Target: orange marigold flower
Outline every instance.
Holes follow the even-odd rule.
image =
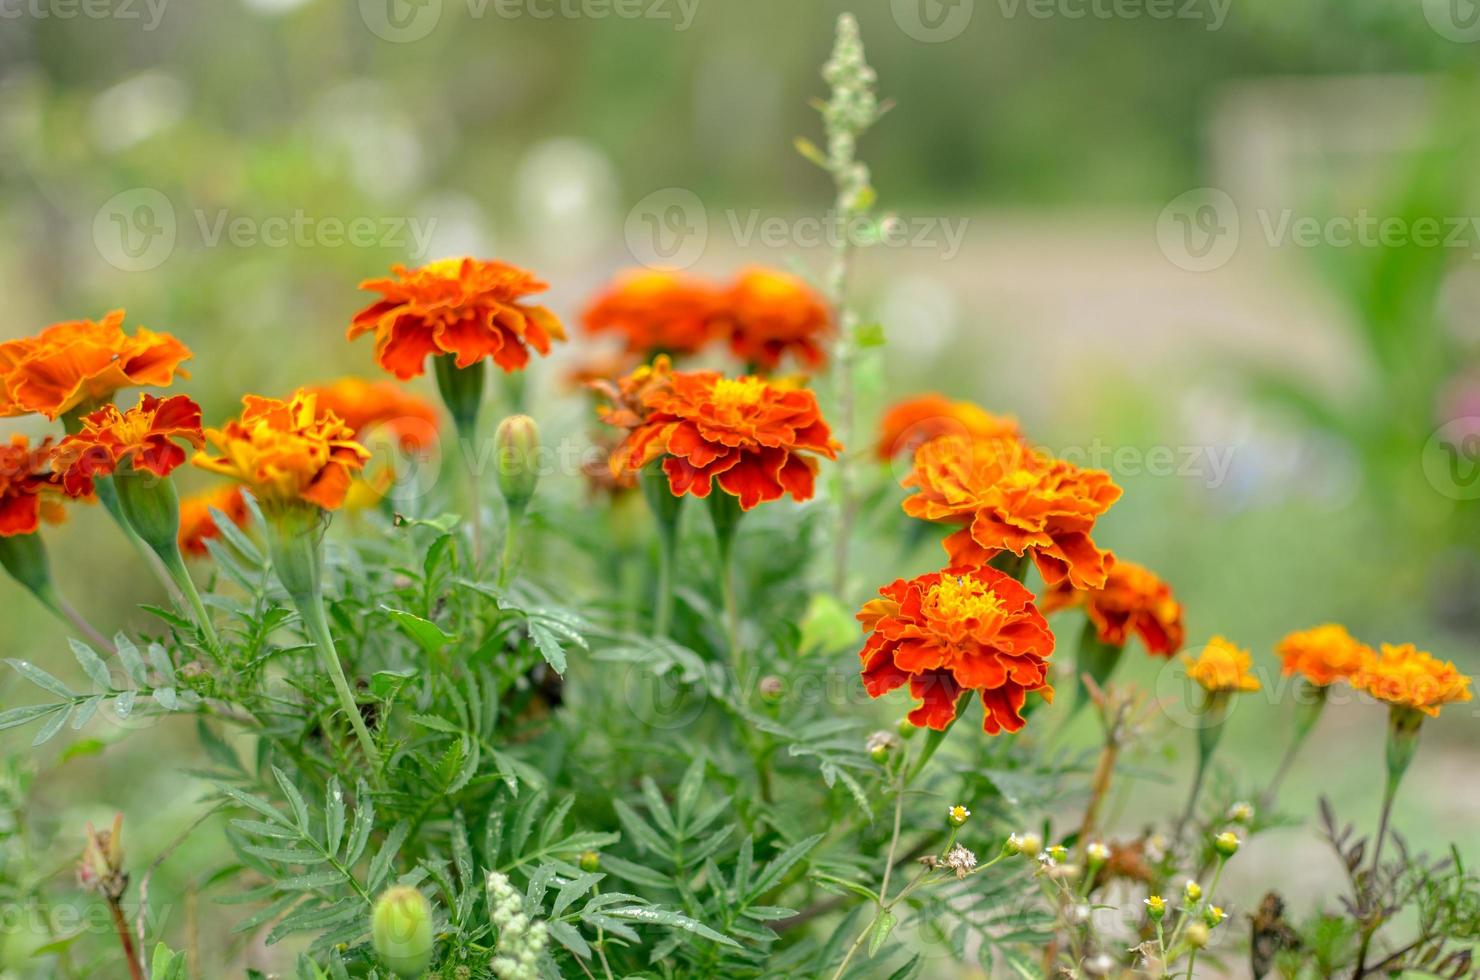
[[[774,371],[789,351],[810,368],[820,367],[826,359],[821,343],[833,328],[830,308],[820,295],[798,277],[774,269],[752,268],[742,272],[725,295],[721,324],[729,332],[731,349],[738,358],[767,372]]]
[[[1283,673],[1287,676],[1298,673],[1315,685],[1324,687],[1350,677],[1362,669],[1374,654],[1371,648],[1352,637],[1344,627],[1336,624],[1326,624],[1311,629],[1289,633],[1276,648],[1283,661]]]
[[[353,377],[347,377],[325,384],[308,386],[300,390],[317,398],[319,410],[331,412],[342,420],[355,434],[354,438],[360,442],[370,432],[382,429],[394,437],[407,452],[415,452],[434,444],[439,430],[439,415],[434,405],[389,381],[374,381]]]
[[[1054,637],[1033,602],[1033,595],[1013,578],[988,566],[953,568],[908,580],[900,579],[880,590],[881,597],[867,602],[857,617],[868,637],[860,654],[864,685],[870,697],[879,697],[909,682],[911,695],[921,702],[907,717],[913,725],[943,731],[955,717],[957,700],[964,690],[979,691],[984,707],[983,728],[990,734],[1019,731],[1025,722],[1021,712],[1028,691],[1041,691],[1046,700],[1052,700],[1047,661],[1053,650]]]
[[[547,308],[520,302],[524,296],[545,291],[549,287],[529,272],[503,262],[452,257],[414,269],[393,265],[393,277],[366,280],[360,288],[380,293],[383,298],[355,314],[347,335],[350,341],[365,333],[375,333],[375,358],[384,369],[404,380],[423,374],[427,355],[453,355],[461,369],[490,356],[506,373],[524,368],[529,360],[529,348],[548,355],[552,339],[565,340],[564,326]]]
[[[208,492],[183,499],[180,504],[180,527],[178,540],[182,553],[191,557],[205,557],[208,553],[206,541],[220,536],[221,531],[210,512],[212,508],[224,515],[238,527],[243,527],[248,523],[250,515],[240,484],[225,484]]]
[[[823,420],[814,393],[804,389],[783,388],[756,377],[727,378],[716,372],[673,372],[662,357],[652,368],[641,369],[618,384],[614,407],[603,414],[604,421],[631,430],[611,458],[613,474],[637,470],[661,457],[673,494],[707,497],[716,481],[723,491],[737,497],[742,511],[789,493],[798,502],[811,498],[818,464],[810,453],[835,459],[840,448]]]
[[[125,461],[135,470],[145,470],[164,478],[186,461],[186,453],[176,440],[183,440],[198,450],[204,444],[200,406],[187,396],[179,395],[162,399],[143,393],[137,406],[124,412],[109,404],[83,417],[79,431],[66,437],[56,449],[54,464],[71,494],[91,493],[93,480],[97,477],[113,475]]]
[[[354,472],[361,469],[370,453],[353,439],[353,430],[331,412],[319,410],[315,395],[299,390],[289,402],[253,395],[243,397],[244,409],[239,419],[232,420],[222,429],[205,429],[205,437],[221,454],[198,453],[192,462],[204,469],[225,475],[246,485],[265,508],[283,508],[306,502],[332,511],[343,503]]]
[[[111,399],[118,389],[140,386],[164,387],[171,384],[175,376],[189,377],[179,366],[192,355],[177,338],[140,327],[131,338],[123,330],[124,310],[114,310],[100,321],[80,320],[56,323],[32,337],[0,343],[0,417],[39,413],[52,420],[80,405],[96,405]]]
[[[53,471],[51,463],[54,450],[50,438],[33,447],[24,435],[14,434],[9,445],[0,444],[0,536],[6,537],[29,534],[37,531],[42,520],[56,524],[65,518],[60,502],[63,495],[76,497],[81,495],[67,492],[60,479]]]
[[[1186,664],[1189,677],[1209,692],[1252,692],[1262,689],[1259,680],[1250,673],[1252,662],[1249,652],[1236,646],[1222,636],[1213,636],[1196,658],[1184,655],[1183,660]]]
[[[983,564],[1003,550],[1021,556],[1030,552],[1046,584],[1053,586],[1066,579],[1076,588],[1103,588],[1109,561],[1089,535],[1096,521],[1122,494],[1106,471],[1081,468],[1008,440],[974,441],[956,434],[931,439],[916,451],[913,470],[902,484],[920,491],[903,501],[906,514],[926,520],[965,524],[943,542],[952,564]]]
[[[895,403],[885,414],[880,423],[880,435],[875,448],[876,456],[882,461],[887,461],[903,453],[912,452],[925,442],[942,435],[960,435],[975,441],[1006,440],[1013,443],[1020,441],[1021,435],[1016,419],[993,415],[969,401],[953,401],[937,393],[927,393]]]
[[[657,353],[686,354],[697,352],[714,336],[716,317],[722,298],[718,290],[706,283],[679,273],[661,270],[632,270],[619,277],[594,299],[582,315],[585,329],[592,334],[609,332],[621,335],[628,353],[645,356]]]
[[[1095,626],[1100,643],[1123,647],[1133,632],[1141,637],[1150,654],[1169,657],[1182,647],[1185,637],[1182,605],[1174,597],[1168,584],[1144,566],[1107,555],[1110,561],[1105,584],[1097,589],[1075,589],[1067,579],[1048,590],[1041,600],[1041,609],[1046,615],[1068,607],[1082,605]]]
[[[1460,673],[1452,662],[1441,660],[1409,643],[1400,645],[1382,644],[1380,654],[1369,658],[1366,663],[1351,679],[1352,685],[1393,706],[1414,709],[1432,717],[1438,717],[1441,705],[1471,701],[1470,678]]]

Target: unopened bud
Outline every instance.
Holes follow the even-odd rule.
[[[432,911],[429,901],[416,889],[406,886],[395,886],[384,891],[375,904],[372,915],[372,940],[374,948],[382,963],[398,976],[406,978],[419,977],[431,962],[433,948]]]
[[[866,741],[865,749],[876,763],[883,765],[899,747],[901,743],[897,736],[887,731],[879,730],[870,734]]]
[[[495,464],[498,486],[512,512],[522,513],[534,495],[539,478],[538,457],[541,446],[538,427],[533,419],[526,415],[514,415],[502,420],[495,433]]]
[[[907,739],[911,738],[917,733],[918,728],[906,718],[902,718],[897,724],[897,729],[898,733],[902,738]]]
[[[1184,896],[1187,902],[1194,903],[1201,899],[1203,892],[1201,886],[1194,880],[1188,879],[1184,886]]]
[[[1219,834],[1214,838],[1213,845],[1216,852],[1221,856],[1225,858],[1233,856],[1238,850],[1241,843],[1238,837],[1231,831],[1226,831]]]
[[[1253,805],[1247,802],[1241,801],[1232,805],[1228,812],[1228,818],[1236,823],[1247,825],[1253,822],[1255,811]]]
[[[579,865],[582,871],[589,873],[593,873],[598,871],[600,864],[600,855],[595,851],[588,850],[580,854],[579,859]]]
[[[1152,895],[1144,900],[1148,917],[1154,922],[1159,921],[1164,917],[1166,910],[1166,905],[1164,899],[1159,895]]]
[[[769,704],[778,704],[782,700],[785,689],[783,680],[777,675],[768,675],[760,679],[758,685],[759,693],[764,701]]]
[[[1221,907],[1214,905],[1210,905],[1204,912],[1203,918],[1206,925],[1210,928],[1216,927],[1226,919],[1226,912]]]
[[[1209,928],[1201,922],[1192,922],[1187,926],[1185,937],[1189,946],[1194,949],[1203,949],[1209,942]]]
[[[1110,849],[1104,842],[1096,841],[1086,845],[1086,855],[1088,864],[1093,868],[1103,865],[1110,857]]]

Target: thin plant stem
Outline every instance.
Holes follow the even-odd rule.
[[[969,703],[974,692],[970,688],[961,694],[957,702],[955,716],[944,730],[936,731],[932,730],[918,757],[908,773],[906,783],[912,782],[922,772],[926,765],[955,723],[961,717]]]
[[[53,591],[50,600],[42,600],[57,616],[77,629],[101,650],[111,655],[117,653],[114,644],[86,619],[81,613],[59,594]]]
[[[481,565],[483,556],[483,529],[482,484],[479,464],[465,457],[464,462],[467,466],[467,488],[469,507],[470,532],[472,553],[475,569]],[[471,437],[467,442],[472,445]]]
[[[357,703],[346,679],[335,648],[321,595],[294,597],[308,632],[315,644],[322,667],[329,675],[340,701],[341,709],[345,712],[377,780],[381,770],[380,755],[359,711]]]
[[[145,976],[119,899],[115,898],[108,898],[107,903],[112,921],[122,947],[123,954],[128,966],[132,980],[145,980]]]
[[[677,530],[660,527],[658,539],[658,561],[654,629],[655,635],[661,638],[668,638],[671,627],[673,608],[673,576],[677,546]]]
[[[1270,782],[1259,798],[1260,809],[1265,809],[1272,806],[1277,797],[1278,792],[1304,742],[1304,738],[1300,737],[1292,740]]]
[[[160,558],[166,570],[176,583],[190,605],[195,619],[209,648],[214,652],[220,652],[220,642],[209,613],[190,575],[177,546],[173,546],[173,554],[161,554]]]
[[[515,553],[515,547],[522,519],[522,515],[510,512],[503,545],[497,582],[500,587],[506,586],[512,571]]]

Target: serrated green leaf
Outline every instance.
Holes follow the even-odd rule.
[[[326,849],[330,855],[337,855],[343,840],[346,823],[346,811],[342,788],[337,776],[331,776],[325,790],[325,823]]]
[[[555,633],[544,623],[530,620],[527,625],[531,639],[542,656],[552,669],[558,674],[564,675],[567,668],[567,660],[565,651]]]
[[[682,930],[730,947],[739,948],[739,944],[732,939],[689,917],[676,911],[653,906],[628,906],[620,908],[605,910],[604,915],[614,918],[665,926]]]

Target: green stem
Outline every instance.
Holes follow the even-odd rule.
[[[349,686],[338,657],[321,595],[317,594],[300,594],[292,597],[308,632],[316,647],[321,666],[329,675],[339,699],[341,708],[347,716],[374,775],[378,779],[381,769],[380,755],[360,713],[357,702]]]
[[[219,654],[221,646],[209,612],[191,578],[177,544],[171,548],[171,553],[160,552],[160,560],[191,606],[195,620],[209,648]]]
[[[658,545],[658,560],[654,631],[657,637],[668,638],[671,627],[673,608],[673,574],[676,561],[677,535],[675,529],[664,529],[660,527]]]
[[[511,508],[508,518],[508,524],[504,539],[497,582],[501,588],[507,584],[513,568],[516,541],[522,520],[522,512],[517,512]]]
[[[658,637],[667,638],[671,629],[673,608],[673,580],[678,548],[683,499],[674,495],[661,465],[657,463],[648,465],[639,475],[639,483],[658,530],[658,565],[654,631]]]
[[[906,786],[921,774],[928,762],[955,724],[961,718],[975,692],[969,689],[961,694],[956,704],[955,716],[944,730],[931,730],[919,756],[909,771],[905,780]]]

